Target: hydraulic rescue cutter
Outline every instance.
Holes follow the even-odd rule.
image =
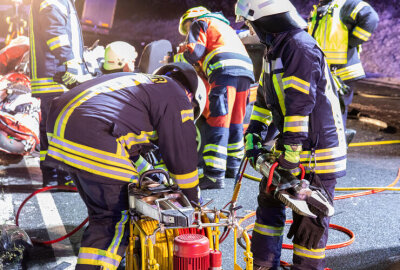
[[[334,208],[325,195],[323,189],[310,185],[310,181],[304,179],[305,173],[304,165],[300,165],[301,172],[301,176],[299,180],[290,170],[283,169],[279,167],[276,158],[273,154],[269,153],[258,156],[255,169],[268,179],[267,186],[265,192],[268,193],[273,193],[276,198],[283,202],[286,206],[290,208],[298,214],[309,217],[314,218],[318,216],[332,216],[334,213]]]
[[[150,170],[140,176],[138,183],[129,184],[130,230],[129,244],[126,255],[126,269],[133,270],[157,269],[168,270],[197,270],[222,269],[222,255],[219,249],[219,245],[226,237],[229,231],[233,229],[234,237],[234,265],[231,269],[239,270],[243,269],[236,263],[238,238],[243,238],[246,244],[245,261],[247,270],[253,270],[253,261],[250,249],[250,239],[246,231],[240,227],[239,219],[236,215],[237,207],[226,210],[211,209],[207,208],[211,201],[202,206],[189,202],[187,198],[177,186],[171,182],[167,173],[163,170]],[[161,173],[165,175],[163,183],[152,180],[149,176],[155,173]]]

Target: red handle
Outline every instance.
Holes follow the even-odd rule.
[[[276,168],[279,164],[280,163],[276,162],[271,166],[269,173],[267,184],[267,192],[270,192],[270,185],[272,184],[273,174]],[[304,179],[305,175],[305,169],[303,165],[301,164],[299,164],[299,168],[301,169],[301,174],[300,179]]]

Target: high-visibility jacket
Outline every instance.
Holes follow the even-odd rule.
[[[379,19],[377,14],[373,8],[366,2],[359,0],[334,0],[323,6],[315,6],[311,14],[311,18],[308,31],[317,41],[326,55],[327,61],[330,66],[343,81],[347,81],[359,79],[365,77],[365,73],[361,63],[359,54],[361,49],[361,44],[369,39],[372,33],[377,27]]]
[[[198,181],[196,131],[193,119],[193,109],[184,89],[180,84],[168,77],[129,73],[117,73],[99,77],[72,89],[53,101],[50,110],[47,123],[49,145],[46,162],[63,166],[70,170],[76,170],[91,177],[95,176],[98,181],[107,182],[116,180],[128,182],[136,182],[138,175],[138,171],[142,171],[141,158],[137,159],[138,155],[143,153],[157,145],[171,176],[191,200],[197,200],[197,189]],[[136,161],[137,169],[131,162]]]
[[[174,61],[188,62],[194,65],[199,63],[209,82],[213,82],[218,75],[242,76],[250,78],[254,83],[253,64],[244,46],[234,30],[230,27],[229,22],[221,13],[209,13],[195,19],[191,25],[187,40],[187,50],[174,56]]]
[[[283,145],[302,145],[302,150],[299,161],[305,166],[307,172],[314,170],[323,179],[330,179],[344,176],[346,169],[346,144],[343,125],[337,92],[323,54],[316,42],[304,30],[293,30],[278,35],[264,60],[264,65],[256,100],[247,132],[261,134],[267,130],[269,124],[273,121],[280,133],[276,146],[278,152],[284,150]]]
[[[58,72],[65,72],[66,70],[64,63],[68,61],[75,60],[79,63],[81,63],[79,73],[86,74],[87,70],[83,62],[83,50],[84,46],[79,19],[72,0],[32,0],[30,12],[30,54],[32,94],[35,95],[64,92],[65,88],[53,81],[54,75]]]

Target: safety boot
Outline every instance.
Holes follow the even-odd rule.
[[[202,175],[199,179],[199,185],[200,189],[204,190],[207,189],[223,189],[225,186],[224,179],[222,178],[211,177],[206,175]]]
[[[225,177],[228,178],[236,178],[236,177],[239,172],[239,167],[235,168],[227,168],[225,173]]]

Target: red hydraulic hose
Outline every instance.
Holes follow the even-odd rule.
[[[25,204],[34,196],[39,193],[54,189],[69,191],[77,191],[77,187],[61,186],[48,186],[50,187],[45,187],[35,191],[26,198],[19,207],[16,216],[16,226],[19,226],[19,216],[22,209]],[[83,222],[70,232],[63,236],[56,239],[52,240],[45,241],[36,239],[32,239],[32,242],[34,242],[38,244],[42,244],[49,245],[59,242],[71,236],[83,227],[88,221],[88,216]]]

